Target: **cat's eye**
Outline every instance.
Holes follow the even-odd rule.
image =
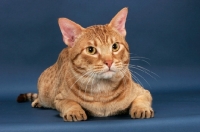
[[[97,52],[96,48],[95,48],[91,46],[90,46],[86,48],[87,53],[91,54],[92,55],[96,54]]]
[[[118,43],[114,43],[112,46],[112,51],[115,52],[119,50],[120,46]]]

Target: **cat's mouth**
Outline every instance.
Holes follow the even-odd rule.
[[[108,69],[108,70],[103,73],[110,72],[116,72],[110,69]]]
[[[104,79],[108,79],[112,78],[115,73],[115,71],[109,69],[109,70],[106,71],[101,74],[101,77]]]

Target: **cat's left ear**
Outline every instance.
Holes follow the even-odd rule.
[[[120,10],[111,21],[108,25],[109,26],[113,28],[115,30],[119,32],[122,36],[126,36],[126,32],[125,25],[128,12],[128,8],[124,8]]]

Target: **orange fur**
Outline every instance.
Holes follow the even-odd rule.
[[[123,8],[111,21],[109,24],[103,25],[97,25],[86,28],[84,28],[68,19],[64,18],[59,18],[59,24],[63,37],[64,42],[69,46],[62,50],[56,63],[44,71],[39,78],[38,83],[38,97],[32,104],[32,106],[53,108],[58,110],[65,121],[76,121],[87,120],[86,110],[88,114],[100,117],[115,115],[128,109],[131,117],[134,118],[149,118],[154,116],[153,110],[151,107],[152,98],[150,92],[146,90],[132,80],[128,66],[130,58],[129,55],[129,48],[125,38],[126,33],[125,24],[128,11],[128,8]],[[96,51],[94,54],[87,51],[89,50]],[[92,49],[88,49],[88,47],[93,47]]]

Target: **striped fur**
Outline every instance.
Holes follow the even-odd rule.
[[[32,100],[32,107],[46,107],[56,109],[60,112],[61,117],[63,117],[64,121],[79,121],[87,119],[87,114],[100,117],[115,115],[124,111],[128,110],[131,117],[134,118],[150,118],[154,116],[153,109],[151,108],[152,98],[150,92],[146,90],[132,80],[131,74],[128,68],[130,57],[129,48],[125,38],[126,34],[125,25],[126,17],[128,12],[127,8],[124,8],[113,18],[109,24],[103,25],[96,25],[86,28],[84,28],[70,20],[65,18],[59,18],[59,24],[63,37],[64,42],[69,46],[62,50],[56,63],[45,70],[38,79],[38,97],[34,94],[21,94],[18,99],[18,102]],[[92,54],[86,49],[89,47],[93,47],[95,52]]]
[[[17,99],[17,102],[22,103],[20,102],[32,101],[32,102],[36,99],[38,98],[38,94],[36,93],[27,93],[23,94],[20,94]]]

